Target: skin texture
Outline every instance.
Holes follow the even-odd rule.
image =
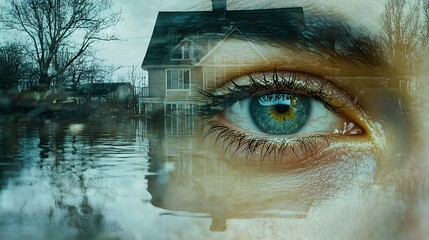
[[[419,63],[417,70],[412,75],[397,65],[391,68],[375,67],[363,62],[357,64],[336,58],[324,58],[316,54],[292,51],[284,46],[274,46],[255,41],[251,43],[270,61],[256,62],[253,67],[245,70],[242,75],[271,70],[306,73],[328,81],[343,91],[352,104],[343,112],[366,131],[361,135],[339,135],[327,141],[317,140],[315,148],[311,152],[298,148],[286,150],[280,155],[263,157],[260,150],[248,156],[244,150],[234,151],[238,143],[227,144],[223,138],[216,140],[216,134],[205,135],[209,128],[202,118],[196,132],[179,135],[177,142],[165,136],[160,146],[152,151],[152,159],[158,160],[157,172],[168,176],[168,181],[162,183],[158,180],[153,180],[149,183],[154,205],[168,210],[204,214],[212,220],[212,230],[223,230],[226,221],[227,229],[219,233],[207,231],[210,224],[206,221],[193,220],[188,229],[198,232],[202,237],[214,239],[426,239],[428,235],[428,205],[427,174],[428,125],[426,121],[427,97],[423,93],[427,90],[428,62]],[[384,1],[299,1],[304,10],[344,21],[350,24],[364,26],[370,33],[379,31],[375,23],[384,7]],[[289,7],[295,3],[280,1],[258,1],[258,5],[234,2],[230,7],[251,8],[266,6]],[[230,39],[224,44],[235,49],[247,46],[245,41],[238,39]],[[167,145],[180,161],[167,162],[168,154],[160,149]],[[226,83],[240,76],[233,72],[227,72]],[[419,88],[405,88],[404,83],[411,85],[418,83]],[[331,74],[332,65],[342,74]],[[218,50],[219,54],[228,54],[228,48]],[[221,122],[225,120],[218,115],[214,119]],[[236,131],[244,131],[229,123]],[[285,55],[289,61],[285,65]]]

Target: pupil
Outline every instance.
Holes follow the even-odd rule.
[[[275,106],[275,110],[280,113],[284,113],[288,111],[290,109],[290,105],[280,104],[276,105]]]

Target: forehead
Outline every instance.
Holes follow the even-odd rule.
[[[350,24],[358,26],[363,26],[371,30],[375,30],[379,25],[378,22],[380,14],[384,11],[385,0],[322,0],[324,1],[316,0],[261,0],[257,1],[239,0],[230,0],[228,3],[228,10],[241,9],[279,8],[288,7],[303,7],[305,15],[332,17],[342,20]]]

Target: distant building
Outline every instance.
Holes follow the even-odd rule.
[[[238,74],[248,72],[249,68],[255,67],[256,60],[270,61],[264,57],[256,46],[247,39],[268,39],[295,40],[301,37],[301,33],[304,26],[304,16],[302,8],[290,8],[226,11],[226,0],[212,0],[212,11],[165,12],[159,12],[150,42],[141,67],[148,71],[148,85],[145,91],[144,102],[148,110],[160,110],[168,113],[178,109],[188,109],[194,105],[204,104],[204,100],[198,90],[210,91],[218,88],[226,79],[226,72],[234,71]],[[238,49],[229,43],[227,39],[240,39],[246,41],[248,46]]]
[[[130,82],[122,82],[120,83],[101,83],[83,84],[77,88],[77,94],[79,98],[79,102],[86,101],[96,102],[103,103],[124,103],[131,100],[133,96],[133,88]]]

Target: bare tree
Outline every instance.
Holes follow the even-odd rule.
[[[138,95],[140,94],[142,90],[143,78],[143,73],[141,68],[137,66],[132,66],[128,69],[127,76],[128,82],[130,82],[132,84],[134,92],[134,95]]]
[[[418,57],[421,45],[420,37],[418,35],[420,32],[421,27],[420,14],[420,1],[404,0],[388,0],[385,6],[385,10],[380,18],[384,33],[384,50],[387,56],[388,62],[395,66],[408,66]]]
[[[66,70],[86,52],[90,46],[99,41],[107,41],[116,40],[115,36],[107,33],[109,28],[113,27],[119,20],[119,13],[112,11],[112,0],[8,0],[7,8],[3,9],[2,20],[6,27],[23,32],[28,36],[31,42],[34,58],[38,63],[39,86],[43,88],[49,88],[53,79],[66,72]],[[67,48],[70,55],[65,63],[61,64],[61,67],[54,67],[54,60],[61,48]]]
[[[18,85],[19,81],[24,77],[25,73],[28,69],[29,64],[28,63],[24,53],[24,47],[17,43],[9,43],[0,47],[0,89],[7,90]]]
[[[141,113],[142,103],[140,97],[142,96],[143,86],[143,71],[140,67],[136,66],[131,66],[128,70],[127,74],[127,78],[128,80],[132,85],[133,91],[133,95],[131,103],[133,113],[137,113],[139,114]]]
[[[383,38],[382,45],[386,54],[387,61],[393,66],[401,66],[406,68],[410,71],[413,71],[413,66],[424,58],[424,54],[428,50],[429,38],[429,0],[388,0],[385,6],[385,10],[381,16],[381,23],[383,30]]]
[[[63,71],[55,76],[51,82],[51,86],[56,87],[70,87],[76,90],[77,86],[82,83],[87,82],[94,82],[101,81],[98,79],[102,79],[105,72],[102,68],[102,61],[94,57],[94,53],[91,51],[87,51],[80,56],[71,64]],[[53,68],[54,72],[60,72],[69,61],[74,57],[74,53],[63,47],[55,54],[53,61]]]

